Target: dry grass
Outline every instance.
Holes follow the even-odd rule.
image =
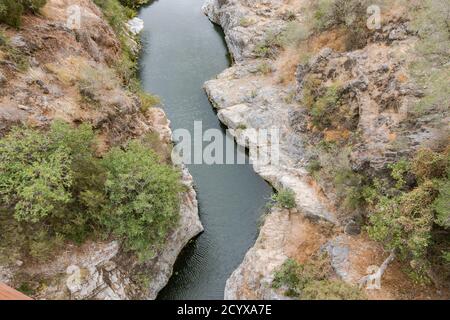
[[[297,48],[288,48],[280,54],[274,64],[276,71],[273,76],[274,76],[278,83],[285,84],[289,84],[295,82],[295,73],[298,65],[300,61],[300,56]]]

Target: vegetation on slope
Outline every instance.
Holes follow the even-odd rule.
[[[327,130],[339,128],[345,137],[340,136],[335,139],[325,139],[315,146],[316,156],[308,166],[310,173],[326,186],[332,186],[336,192],[338,205],[347,212],[367,212],[367,229],[370,237],[384,244],[386,249],[395,253],[403,261],[408,272],[418,282],[426,282],[440,277],[441,283],[447,282],[450,272],[448,259],[450,247],[449,238],[449,225],[450,209],[448,205],[449,182],[448,161],[448,128],[440,128],[443,140],[432,144],[434,149],[420,149],[416,154],[390,165],[385,171],[391,174],[355,171],[349,160],[353,146],[361,142],[353,115],[343,104],[338,83],[321,89],[321,80],[308,76],[303,87],[303,104],[307,107],[314,129]],[[450,5],[446,0],[428,0],[413,4],[398,0],[396,4],[407,4],[411,9],[407,14],[410,28],[417,33],[417,40],[410,53],[416,58],[408,67],[412,80],[421,86],[425,92],[416,104],[412,103],[405,121],[413,123],[422,116],[431,115],[430,121],[432,125],[440,123],[442,113],[449,113],[449,87],[450,31],[448,24]],[[344,27],[346,36],[355,40],[355,46],[347,43],[346,50],[353,50],[365,45],[370,34],[365,25],[367,15],[365,11],[369,3],[359,0],[352,1],[320,0],[313,5],[314,32],[320,32],[331,28]],[[386,12],[388,4],[382,0],[380,4]],[[358,17],[365,17],[361,22]]]
[[[66,240],[81,243],[88,239],[105,239],[113,236],[123,240],[125,248],[134,252],[143,260],[151,257],[164,241],[167,233],[177,223],[179,207],[179,195],[182,190],[179,173],[170,166],[159,163],[158,158],[149,148],[138,141],[131,141],[123,148],[113,148],[100,159],[95,157],[95,142],[94,133],[89,125],[84,125],[74,128],[63,122],[54,122],[50,130],[46,132],[25,128],[16,127],[6,136],[0,140],[0,194],[2,201],[0,216],[0,258],[9,260],[27,257],[44,260],[56,249],[63,245]]]
[[[13,262],[18,259],[23,260],[45,261],[68,242],[80,244],[87,240],[120,239],[124,250],[132,252],[142,261],[152,258],[164,242],[168,232],[178,223],[180,194],[184,189],[180,181],[179,171],[170,165],[163,164],[151,148],[159,151],[167,149],[159,140],[150,135],[113,148],[99,157],[96,142],[96,134],[89,125],[83,124],[75,128],[66,123],[57,121],[46,131],[23,127],[15,127],[5,136],[0,139],[0,221],[0,262]],[[159,102],[158,98],[144,92],[136,75],[137,67],[136,44],[126,29],[125,22],[135,15],[135,8],[145,1],[123,1],[129,8],[124,6],[117,0],[96,1],[122,43],[122,59],[115,65],[101,70],[87,65],[80,65],[80,72],[64,77],[75,81],[83,98],[93,98],[101,87],[126,87],[140,98],[142,112]],[[37,12],[46,2],[41,0],[25,0],[20,2],[7,0],[0,3],[0,21],[19,27],[21,14],[25,12]],[[7,58],[25,71],[29,59],[8,44],[8,39],[1,36],[0,45]],[[51,69],[60,77],[66,70]],[[6,15],[10,18],[16,17],[13,24],[3,19]],[[16,8],[23,9],[17,11],[17,16],[13,15],[11,10]],[[96,101],[84,101],[90,105]]]
[[[402,260],[407,262],[409,267],[411,276],[419,282],[427,282],[433,277],[431,272],[433,268],[440,271],[440,277],[446,278],[450,275],[448,269],[448,253],[450,249],[450,209],[448,200],[450,169],[450,153],[448,149],[441,153],[425,149],[418,152],[417,156],[410,162],[403,160],[391,166],[392,176],[397,183],[391,187],[384,186],[382,181],[376,181],[374,191],[368,199],[371,204],[370,209],[368,232],[370,237],[383,243],[387,250],[395,252]],[[412,186],[406,186],[406,178],[415,180]]]
[[[329,260],[325,254],[315,256],[306,263],[301,264],[296,261],[288,258],[284,263],[275,273],[275,277],[272,283],[273,288],[284,289],[287,296],[299,298],[303,300],[349,300],[364,299],[363,293],[356,287],[350,285],[340,280],[330,278],[333,272]]]
[[[124,23],[136,15],[136,8],[148,2],[148,0],[125,0],[121,1],[117,0],[92,0],[101,10],[116,34],[121,43],[122,49],[122,58],[113,66],[122,80],[123,84],[132,92],[140,97],[143,113],[150,107],[160,103],[159,98],[142,90],[140,82],[137,78],[138,58],[136,54],[131,47],[130,42],[130,36]]]

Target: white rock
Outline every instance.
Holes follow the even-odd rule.
[[[142,19],[135,17],[127,22],[127,27],[131,33],[132,33],[135,35],[139,34],[143,29],[144,27],[144,22]]]

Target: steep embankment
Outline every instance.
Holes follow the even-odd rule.
[[[384,14],[382,27],[363,36],[363,44],[355,43],[358,35],[340,26],[314,32],[308,28],[313,19],[312,2],[304,0],[292,1],[274,0],[258,1],[206,0],[203,10],[212,21],[222,26],[229,49],[234,59],[233,66],[205,84],[205,89],[218,112],[219,119],[232,130],[239,144],[248,145],[247,129],[258,129],[275,127],[280,129],[280,164],[254,165],[255,171],[279,189],[289,189],[295,192],[296,208],[289,211],[274,209],[266,218],[255,246],[249,250],[243,262],[228,280],[225,292],[226,299],[284,298],[280,291],[272,287],[275,274],[288,257],[300,263],[306,263],[319,252],[327,252],[333,271],[330,277],[354,285],[375,266],[379,266],[388,255],[379,243],[369,240],[365,232],[361,233],[365,212],[347,209],[330,181],[312,173],[318,160],[323,160],[318,169],[331,171],[345,165],[349,172],[371,173],[375,176],[385,176],[389,164],[411,154],[420,146],[429,145],[447,132],[441,128],[448,120],[448,109],[440,119],[438,113],[431,111],[413,126],[407,124],[409,110],[424,93],[406,74],[408,65],[416,58],[411,52],[417,40],[398,6],[393,6]],[[395,261],[384,275],[381,290],[363,290],[369,298],[443,298],[448,294],[431,286],[424,288],[417,286],[401,270],[402,266]],[[322,151],[335,143],[340,146],[335,154],[331,156]],[[338,106],[342,108],[326,114],[326,108]],[[312,111],[308,109],[310,100],[314,103]],[[349,185],[353,176],[347,176]]]
[[[8,40],[8,46],[0,48],[0,128],[3,136],[12,126],[21,125],[45,129],[55,120],[63,120],[75,125],[86,123],[92,125],[100,142],[98,153],[102,154],[111,147],[121,145],[134,138],[139,138],[149,134],[154,137],[153,144],[164,156],[172,142],[169,122],[161,108],[148,108],[137,92],[133,93],[122,84],[121,71],[127,73],[131,72],[123,59],[123,41],[127,42],[134,55],[139,51],[138,41],[128,31],[125,39],[120,39],[108,23],[101,10],[91,0],[49,0],[39,15],[25,15],[20,30],[0,25],[0,30]],[[126,299],[135,298],[154,299],[167,282],[178,254],[188,241],[203,230],[198,214],[196,194],[191,177],[187,169],[182,169],[182,181],[186,188],[181,197],[179,225],[170,232],[162,248],[152,260],[140,265],[135,257],[123,251],[119,241],[89,241],[80,246],[66,244],[62,251],[55,252],[54,258],[44,264],[31,260],[17,260],[0,266],[0,281],[25,291],[35,299]],[[124,20],[119,27],[125,29]]]

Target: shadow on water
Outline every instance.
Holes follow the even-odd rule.
[[[172,129],[185,128],[192,132],[194,121],[202,121],[203,130],[214,128],[224,130],[202,87],[204,83],[231,65],[221,29],[209,21],[200,10],[204,0],[165,0],[154,2],[141,10],[140,17],[146,23],[142,36],[144,46],[140,63],[140,76],[145,89],[160,96],[164,104],[164,108],[171,122]],[[222,299],[226,280],[243,259],[246,252],[253,244],[257,235],[259,218],[272,191],[271,187],[255,173],[250,165],[189,165],[198,193],[200,216],[206,231],[194,240],[184,249],[176,262],[173,275],[168,284],[160,293],[158,299]]]

